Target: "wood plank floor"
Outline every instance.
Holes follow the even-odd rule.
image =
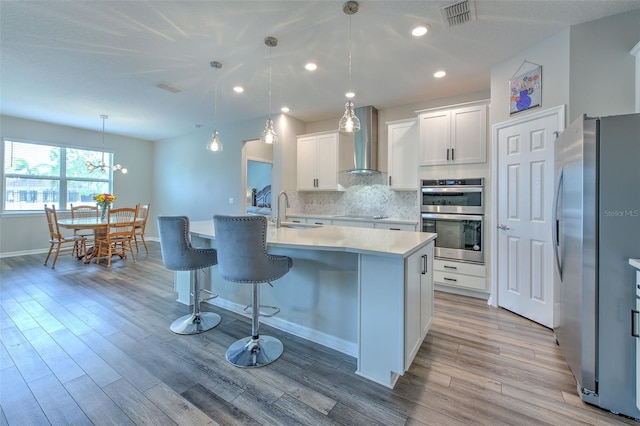
[[[393,391],[354,375],[356,359],[265,326],[261,331],[280,337],[286,349],[279,361],[259,369],[239,369],[228,364],[223,357],[227,345],[251,332],[248,318],[213,307],[224,319],[218,327],[201,335],[181,336],[173,334],[168,327],[172,320],[190,311],[175,301],[173,274],[162,266],[158,242],[149,242],[149,256],[141,252],[137,263],[114,259],[112,268],[75,261],[68,255],[60,257],[55,270],[43,266],[44,254],[0,259],[0,341],[0,425],[92,424],[269,425],[317,424],[356,425],[444,425],[637,424],[631,420],[582,403],[576,393],[575,384],[551,331],[502,309],[491,308],[483,301],[437,292],[435,321],[410,370],[401,378]]]

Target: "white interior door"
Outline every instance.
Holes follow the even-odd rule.
[[[562,130],[564,119],[563,112],[541,114],[502,125],[497,129],[498,171],[497,181],[498,189],[497,243],[498,305],[548,327],[553,327],[553,277],[552,212],[554,176],[554,140],[557,132]]]

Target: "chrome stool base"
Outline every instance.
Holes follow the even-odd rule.
[[[193,313],[183,316],[175,320],[170,327],[171,331],[177,334],[189,335],[201,333],[209,330],[220,324],[221,318],[219,314],[208,312],[200,312],[196,314]]]
[[[270,336],[260,335],[258,339],[249,337],[238,340],[231,345],[226,352],[226,358],[228,362],[238,367],[252,368],[253,367],[259,367],[270,364],[279,358],[283,352],[283,345],[281,341],[274,337]]]

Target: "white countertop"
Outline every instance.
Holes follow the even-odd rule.
[[[280,228],[270,225],[267,232],[267,245],[274,247],[321,250],[340,251],[396,257],[406,257],[424,246],[437,237],[435,233],[416,232],[363,228],[345,227],[326,225],[317,228],[299,229],[282,227]],[[194,235],[209,239],[215,239],[213,220],[190,222],[190,232]]]
[[[629,264],[636,268],[640,270],[640,258],[638,259],[629,259]]]
[[[415,220],[392,218],[375,219],[372,217],[360,217],[340,215],[330,215],[299,213],[287,213],[287,218],[314,218],[328,220],[342,220],[347,221],[370,222],[379,222],[395,224],[401,224],[416,225],[419,220]]]

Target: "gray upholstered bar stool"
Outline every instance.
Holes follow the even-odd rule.
[[[267,219],[263,216],[225,216],[215,215],[214,220],[215,237],[218,254],[218,272],[227,281],[252,284],[252,304],[247,307],[245,311],[250,308],[252,320],[252,335],[234,342],[228,349],[226,353],[226,359],[231,363],[239,367],[259,367],[275,361],[283,352],[283,345],[276,337],[259,335],[259,316],[272,316],[279,312],[278,308],[267,306],[261,306],[259,302],[259,283],[269,283],[285,275],[290,269],[293,263],[292,259],[286,256],[276,256],[268,254],[266,248]],[[262,307],[266,312],[261,312]]]
[[[200,311],[201,292],[206,290],[200,288],[198,276],[198,271],[217,264],[217,253],[215,249],[209,248],[193,248],[189,236],[189,219],[185,216],[159,216],[157,220],[161,247],[162,259],[165,267],[170,270],[177,271],[191,271],[193,284],[193,313],[178,318],[170,326],[171,331],[178,334],[196,334],[209,330],[219,324],[221,320],[220,315],[210,312],[204,312]]]

